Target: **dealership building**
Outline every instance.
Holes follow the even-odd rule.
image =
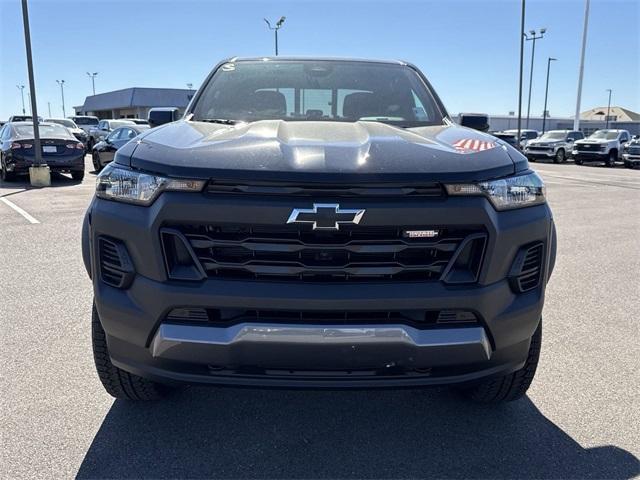
[[[640,114],[619,106],[610,106],[609,111],[609,120],[608,129],[626,129],[633,135],[640,135]],[[589,135],[597,130],[606,128],[607,112],[607,106],[590,109],[580,114],[580,130]],[[508,115],[489,115],[490,131],[503,131],[517,128],[517,117],[513,111]],[[545,123],[545,130],[573,129],[574,117],[547,117]],[[521,128],[542,131],[543,121],[542,116],[530,117],[528,124],[525,116],[523,116]]]
[[[177,107],[182,114],[196,91],[189,89],[149,88],[132,87],[120,90],[102,93],[86,97],[84,105],[73,107],[77,115],[93,115],[101,119],[136,118],[146,118],[150,108],[159,107]]]

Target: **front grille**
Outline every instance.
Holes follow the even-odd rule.
[[[453,326],[458,325],[467,327],[480,324],[475,312],[463,310],[408,310],[386,311],[311,311],[277,310],[262,309],[258,310],[238,309],[223,309],[192,307],[182,307],[172,309],[165,318],[168,323],[189,324],[208,324],[212,326],[228,326],[240,323],[265,323],[347,325],[370,324],[401,324],[413,326],[417,328],[431,328],[441,326]]]
[[[636,155],[640,155],[640,146],[631,146],[633,147],[629,147],[628,152],[630,154]]]
[[[598,144],[581,144],[576,146],[577,151],[586,151],[591,152],[600,151],[600,147],[602,147]]]
[[[180,232],[187,240],[203,270],[209,277],[263,279],[278,279],[308,281],[349,281],[387,279],[438,281],[445,272],[448,278],[456,277],[455,282],[470,283],[475,282],[480,267],[486,236],[481,228],[417,227],[402,227],[346,226],[335,232],[312,230],[309,225],[254,226],[238,225],[172,225],[172,230]],[[407,238],[406,230],[438,230],[435,238]],[[463,276],[452,276],[453,270],[466,272]],[[467,249],[469,236],[475,248]],[[453,260],[452,268],[446,269]],[[465,242],[465,248],[459,248]]]
[[[531,151],[544,151],[544,152],[548,151],[553,150],[553,147],[543,146],[528,146],[528,149]]]

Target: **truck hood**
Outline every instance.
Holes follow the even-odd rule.
[[[584,139],[574,142],[577,144],[598,144],[602,145],[603,144],[607,144],[610,142],[615,142],[615,140],[597,139]]]
[[[118,152],[115,162],[166,175],[187,178],[247,177],[247,170],[253,178],[304,179],[311,181],[324,181],[329,177],[349,182],[353,178],[385,181],[402,179],[472,181],[502,177],[527,168],[526,158],[505,143],[489,135],[452,124],[439,126],[404,129],[377,122],[332,122],[267,120],[232,126],[183,120],[162,126],[144,133]]]
[[[533,139],[528,142],[527,145],[531,146],[532,145],[554,145],[562,143],[564,143],[564,140],[560,140],[554,139],[550,140],[538,139]]]

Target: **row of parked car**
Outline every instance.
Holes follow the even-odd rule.
[[[153,120],[158,116],[158,124],[177,118],[177,109],[161,108],[149,115],[152,125],[146,119],[99,119],[93,116],[74,116],[67,118],[39,118],[42,153],[52,171],[70,173],[75,180],[81,180],[84,176],[84,155],[90,152],[95,170],[99,172],[105,165],[113,160],[116,150],[135,137],[154,124]],[[544,159],[563,164],[569,157],[578,165],[589,162],[601,162],[610,167],[614,167],[618,161],[623,161],[626,167],[633,168],[640,166],[640,136],[631,137],[627,130],[613,129],[598,130],[586,138],[581,131],[563,130],[551,130],[540,135],[536,130],[522,130],[519,141],[516,129],[490,133],[521,150],[532,163]],[[33,161],[33,125],[31,116],[15,115],[0,127],[0,179],[10,181],[17,175],[27,173]]]
[[[627,130],[617,129],[603,129],[596,131],[586,138],[581,131],[563,130],[553,130],[545,132],[541,136],[536,130],[521,130],[521,135],[519,143],[517,137],[517,130],[508,130],[500,132],[491,132],[491,134],[509,143],[523,152],[532,163],[540,160],[551,160],[556,163],[564,163],[569,157],[578,165],[585,163],[600,162],[610,167],[614,167],[618,161],[622,161],[626,167],[631,168],[640,166],[640,136],[632,137]]]
[[[84,177],[84,157],[86,153],[91,152],[94,168],[99,172],[108,162],[112,161],[116,150],[150,126],[147,120],[137,119],[100,120],[92,116],[74,116],[67,118],[39,118],[39,130],[42,146],[42,155],[51,171],[61,173],[70,173],[74,180],[81,181]],[[0,178],[5,181],[11,181],[18,175],[28,173],[34,157],[34,138],[33,117],[24,115],[14,115],[0,129]]]

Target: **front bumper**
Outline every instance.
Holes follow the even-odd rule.
[[[313,283],[210,278],[199,282],[169,281],[166,275],[158,231],[165,223],[199,221],[233,222],[241,218],[249,224],[274,222],[288,216],[293,202],[302,203],[305,199],[206,198],[201,194],[165,193],[148,209],[94,198],[86,217],[83,232],[83,256],[94,285],[95,303],[106,335],[112,362],[124,370],[163,382],[319,387],[359,387],[424,385],[470,382],[490,375],[505,374],[523,366],[531,338],[540,321],[546,282],[526,293],[514,294],[506,277],[520,247],[535,240],[545,243],[545,277],[550,275],[555,254],[555,233],[550,212],[546,205],[497,213],[484,198],[449,198],[444,201],[406,200],[401,206],[369,202],[366,218],[385,224],[408,224],[407,218],[428,218],[430,224],[484,224],[489,240],[478,284],[448,286],[439,282],[377,282]],[[165,318],[172,309],[187,306],[218,309],[227,308],[333,312],[421,309],[462,309],[474,312],[480,320],[479,325],[426,329],[394,323],[312,324],[247,322],[230,325],[201,325],[175,324]],[[100,281],[96,254],[100,234],[123,240],[137,272],[129,289],[116,289]],[[344,203],[358,203],[357,198]]]
[[[604,162],[608,159],[609,153],[600,151],[596,152],[574,151],[573,156],[574,160],[585,162],[596,161],[600,162]]]
[[[628,163],[637,164],[635,163],[640,163],[640,155],[634,154],[624,153],[623,156],[623,160]]]
[[[551,159],[555,157],[556,153],[556,149],[554,148],[542,149],[538,149],[532,150],[528,147],[524,149],[524,153],[528,158],[539,159]]]

